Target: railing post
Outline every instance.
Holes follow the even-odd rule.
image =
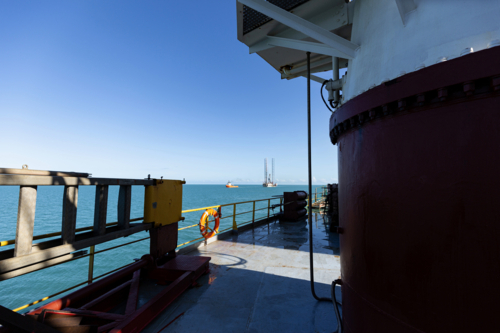
[[[270,213],[270,199],[268,199],[268,221],[269,223]]]
[[[94,223],[93,230],[94,236],[104,235],[106,231],[107,204],[108,200],[108,185],[97,185],[96,188],[95,206],[94,213]]]
[[[118,225],[120,229],[129,229],[130,220],[131,198],[131,185],[120,185],[119,191],[118,204],[117,211],[118,209]]]
[[[283,211],[283,198],[280,198],[280,213],[284,212]]]
[[[89,256],[89,260],[88,279],[88,284],[91,284],[93,281],[93,275],[94,261],[95,245],[91,245],[93,246],[90,246]]]
[[[63,204],[62,225],[62,229],[61,236],[63,244],[72,244],[75,240],[76,218],[77,213],[78,193],[78,186],[64,186]]]
[[[235,231],[237,231],[236,216],[236,204],[233,204],[233,224],[232,229]]]
[[[253,203],[253,207],[252,220],[252,224],[254,223],[255,219],[255,206],[256,202],[254,200]]]
[[[14,257],[30,254],[32,250],[33,232],[34,227],[35,213],[37,190],[37,186],[20,186],[18,212],[17,219],[15,243],[14,253]]]

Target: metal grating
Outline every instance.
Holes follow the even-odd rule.
[[[243,34],[246,34],[251,31],[259,27],[272,20],[273,19],[247,6],[243,6]],[[288,11],[292,10],[292,9],[310,0],[267,0],[268,2]]]

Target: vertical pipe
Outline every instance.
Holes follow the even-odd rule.
[[[268,199],[268,210],[267,208],[268,212],[268,216],[267,219],[268,217],[268,221],[269,223],[270,213],[270,199]]]
[[[311,217],[311,210],[312,202],[311,204],[312,196],[312,177],[311,154],[311,107],[310,88],[310,84],[311,80],[310,75],[311,75],[310,68],[310,52],[307,52],[307,111],[307,115],[308,137],[308,194],[309,192],[308,199],[308,219],[310,223]],[[310,224],[309,234],[310,232],[310,238],[312,238],[312,230]],[[310,251],[312,254],[312,241],[310,244]],[[314,288],[313,293],[314,295]],[[311,266],[312,269],[312,263]]]
[[[255,219],[255,201],[253,201],[253,205],[252,218],[252,223],[254,223]]]
[[[93,280],[93,275],[94,261],[95,245],[91,245],[93,246],[90,246],[89,256],[89,260],[88,279],[88,284],[91,284]]]
[[[232,229],[236,231],[237,230],[236,217],[236,204],[233,204],[233,224]]]
[[[314,285],[314,277],[313,254],[313,247],[312,224],[311,208],[312,204],[311,202],[312,188],[312,178],[311,155],[311,111],[310,88],[311,76],[310,65],[310,52],[307,52],[307,111],[308,133],[308,200],[308,215],[309,237],[310,266],[310,272],[311,290],[313,297],[319,301],[331,301],[331,299],[324,298],[320,298],[316,295]]]
[[[339,61],[338,57],[332,57],[332,63],[333,75],[333,79],[334,81],[339,79]],[[337,89],[334,93],[334,102],[338,102],[339,100],[339,92]]]

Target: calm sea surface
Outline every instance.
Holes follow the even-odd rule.
[[[89,260],[84,258],[0,282],[0,305],[13,309],[50,295],[87,280]],[[283,185],[273,188],[265,188],[260,185],[244,185],[237,188],[227,188],[223,185],[183,185],[183,210],[244,201],[271,198],[284,192],[299,190],[307,191],[307,185]],[[39,186],[38,189],[35,218],[34,235],[38,235],[61,231],[63,186]],[[127,264],[149,252],[149,241],[146,240],[95,255],[94,276],[98,276],[104,273]],[[0,191],[0,241],[15,239],[19,188],[17,186],[1,186]],[[93,225],[95,186],[80,186],[79,191],[76,228],[80,228]],[[132,197],[131,218],[143,217],[144,193],[144,186],[133,186]],[[109,186],[107,223],[117,221],[117,206],[119,186]],[[95,246],[97,251],[146,237],[148,233],[142,232],[129,236]],[[200,237],[199,229],[195,227],[179,231],[179,244]],[[179,223],[179,228],[197,224],[203,212],[184,213],[185,220]],[[265,208],[257,212],[255,218],[267,216],[267,201],[256,203],[256,209]],[[237,205],[237,213],[251,211],[253,203]],[[237,216],[237,224],[251,221],[252,213]],[[221,219],[220,231],[232,226],[232,218]],[[222,217],[232,215],[233,207],[222,207]],[[1,247],[1,251],[13,248],[13,245]],[[319,186],[313,186],[313,193],[316,187],[320,191]],[[271,204],[280,202],[275,199]]]

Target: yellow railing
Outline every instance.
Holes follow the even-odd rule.
[[[189,213],[193,212],[206,210],[211,208],[215,208],[220,209],[223,207],[228,207],[232,206],[233,214],[225,216],[220,218],[221,220],[233,217],[233,222],[232,227],[219,231],[219,233],[230,229],[237,230],[238,225],[247,224],[255,221],[255,212],[258,211],[267,209],[267,218],[271,217],[270,216],[270,210],[277,207],[271,207],[270,203],[272,199],[273,200],[280,200],[280,205],[282,205],[282,198],[269,198],[265,199],[253,200],[226,204],[197,208],[195,209],[183,210],[182,213]],[[253,206],[252,210],[237,213],[236,205],[247,204],[252,202]],[[236,221],[236,216],[247,214],[252,213],[252,219],[238,224]],[[256,202],[268,201],[267,207],[256,209],[255,210]],[[199,224],[194,224],[189,226],[180,228],[178,230],[182,230],[190,228],[199,226]],[[182,246],[193,242],[202,238],[198,238],[191,241],[177,245]]]
[[[219,231],[219,234],[229,230],[237,230],[238,226],[242,226],[262,220],[269,219],[271,216],[270,210],[279,207],[284,207],[283,198],[270,198],[266,199],[253,200],[192,209],[182,211],[183,214],[206,210],[212,208],[232,207],[232,214],[220,218],[223,219],[232,218],[232,226],[228,228]],[[95,280],[105,276],[131,264],[128,264],[95,277],[93,275],[94,259],[95,255],[101,253],[142,241],[149,239],[149,237],[139,239],[129,242],[108,248],[99,251],[95,251],[95,246],[90,246],[89,253],[55,264],[57,265],[84,258],[89,256],[89,264],[88,277],[87,281],[78,284],[66,289],[14,309],[15,312],[22,310],[71,290],[82,285],[91,283]],[[237,205],[247,204],[252,203],[253,209],[248,211],[237,213]],[[34,236],[34,240],[60,236],[62,232],[55,232],[42,235]],[[242,215],[252,213],[252,218],[247,221],[237,223],[236,217]],[[204,237],[200,237],[177,245],[180,247],[204,239]],[[267,209],[267,214],[256,220],[255,216],[255,212],[265,210]],[[256,209],[256,202],[267,201],[267,207]],[[3,246],[15,244],[15,240],[1,241],[0,246]],[[76,229],[77,232],[92,230],[93,226]],[[179,231],[199,226],[199,224],[195,224],[184,227],[178,229]],[[280,200],[279,204],[271,206],[271,200]],[[130,222],[143,220],[143,217],[131,219]],[[318,201],[318,193],[314,192],[314,202]],[[105,225],[110,226],[117,225],[119,222],[112,222]],[[319,201],[324,196],[320,192]]]

